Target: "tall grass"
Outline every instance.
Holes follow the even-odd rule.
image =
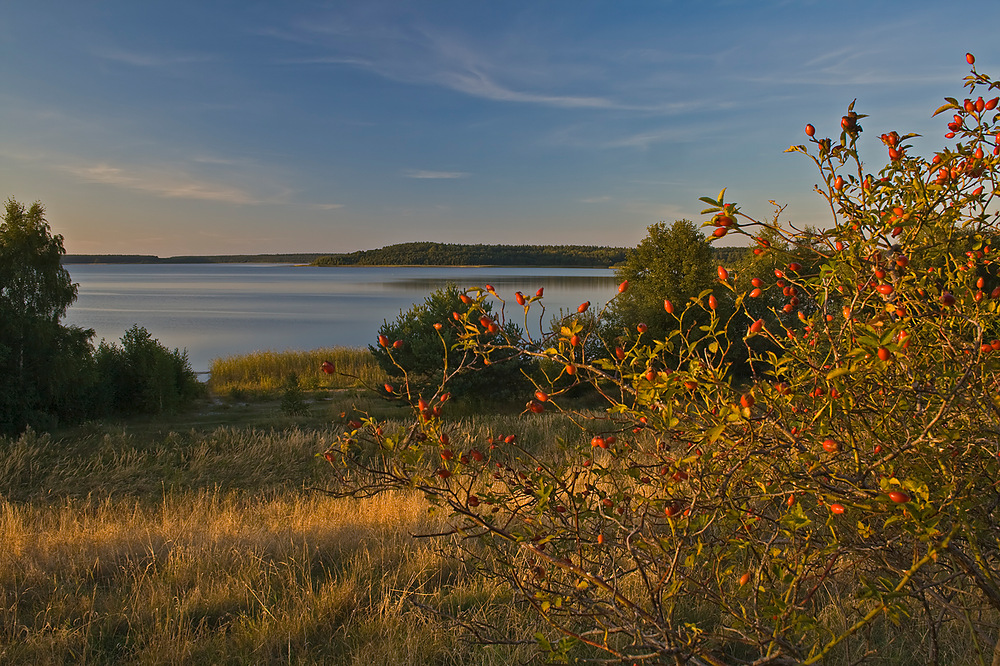
[[[205,432],[134,433],[120,429],[101,433],[95,428],[66,440],[29,432],[15,441],[0,440],[0,664],[124,663],[151,664],[503,664],[528,662],[536,652],[530,637],[544,626],[505,585],[482,577],[454,556],[463,548],[479,553],[475,540],[421,539],[412,535],[447,532],[447,515],[430,513],[422,496],[398,492],[364,500],[336,499],[309,488],[324,486],[330,474],[321,454],[337,435],[331,427],[275,429],[225,427]],[[566,455],[559,441],[581,435],[565,417],[552,413],[526,419],[508,415],[459,413],[449,433],[459,448],[511,433],[540,458]],[[829,657],[828,664],[852,664],[868,649],[871,664],[911,664],[928,654],[929,637],[919,621],[897,625],[886,617],[865,629],[866,634]],[[513,642],[482,646],[438,616],[422,610],[424,606],[462,612]],[[956,622],[940,629],[939,664],[968,663],[970,641],[978,639]],[[854,611],[844,607],[832,582],[819,593],[830,600],[818,621],[846,629]],[[712,607],[695,598],[685,612],[694,623],[712,621]],[[598,419],[587,424],[597,432],[608,424]],[[988,610],[981,622],[996,620]]]
[[[370,386],[378,386],[387,380],[368,350],[342,347],[333,347],[304,351],[260,351],[213,360],[210,366],[209,388],[218,395],[273,395],[284,387],[288,377],[294,373],[299,378],[301,387],[308,390],[355,387],[360,383]],[[332,362],[340,372],[357,378],[323,374],[320,369],[321,364],[327,360]]]
[[[68,501],[54,505],[21,505],[0,501],[0,531],[6,538],[0,554],[0,663],[269,664],[413,664],[508,663],[525,661],[531,646],[483,648],[469,643],[414,607],[413,601],[436,604],[455,596],[459,603],[477,605],[493,619],[509,626],[524,625],[508,594],[469,576],[456,560],[442,559],[429,545],[412,538],[411,533],[441,529],[420,498],[399,494],[367,500],[337,500],[318,495],[285,494],[269,497],[201,491],[164,496],[158,505],[126,500]]]

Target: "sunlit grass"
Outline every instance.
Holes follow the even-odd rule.
[[[355,387],[360,384],[377,387],[386,381],[385,375],[367,350],[343,347],[333,347],[304,351],[260,351],[213,360],[210,366],[209,388],[217,395],[253,396],[272,395],[283,389],[289,376],[294,373],[299,379],[300,387],[307,390]],[[340,374],[328,375],[321,372],[320,365],[327,360],[334,364]]]
[[[514,626],[524,624],[506,593],[467,573],[455,560],[442,558],[429,544],[410,535],[441,529],[419,497],[397,494],[366,500],[339,500],[320,495],[284,494],[272,497],[202,491],[164,496],[160,504],[108,499],[19,506],[0,502],[0,530],[6,537],[0,556],[0,661],[7,663],[362,663],[409,664],[442,663],[509,663],[526,659],[530,646],[485,649],[471,644],[413,606],[413,602],[437,604],[456,594],[462,599],[474,598],[497,619]]]
[[[396,492],[365,500],[335,499],[322,492],[332,474],[321,454],[347,426],[339,416],[297,422],[274,415],[271,426],[165,430],[145,424],[94,424],[73,430],[64,438],[28,433],[14,441],[0,441],[0,607],[0,664],[126,663],[465,664],[526,663],[536,655],[532,635],[546,626],[500,582],[486,579],[452,557],[458,547],[478,549],[475,540],[425,539],[413,536],[446,531],[447,512],[432,514],[422,496]],[[481,447],[489,439],[515,434],[526,449],[543,460],[568,455],[562,443],[585,435],[565,416],[554,413],[519,416],[471,404],[446,404],[450,436],[456,448]],[[885,618],[869,626],[854,649],[845,643],[825,663],[854,664],[866,649],[871,663],[902,665],[927,652],[929,638],[918,621],[899,627]],[[506,645],[482,645],[428,608],[464,611],[501,635],[524,642]],[[962,623],[952,623],[939,632],[940,664],[962,664],[971,636]],[[351,414],[385,408],[384,401],[345,391],[316,408]],[[820,592],[830,600],[819,621],[844,628],[854,612],[841,606],[835,586]],[[695,598],[683,610],[692,621],[713,622],[717,611]],[[608,427],[606,414],[594,411],[582,424],[595,433]],[[386,431],[404,427],[406,408],[394,407]],[[255,423],[265,422],[274,405],[258,403]],[[625,575],[618,581],[623,588],[641,583]],[[655,445],[638,434],[634,444]]]

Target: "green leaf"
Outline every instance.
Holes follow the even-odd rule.
[[[851,370],[849,366],[841,366],[843,367],[836,368],[828,373],[826,377],[827,381],[830,381],[844,375],[848,374]]]
[[[718,198],[719,205],[723,205],[722,204],[724,200],[724,196],[726,189],[727,188],[723,188],[719,193]]]
[[[724,424],[719,424],[707,430],[706,433],[710,444],[715,442],[721,435],[724,430],[725,430],[726,424],[722,423]]]
[[[932,117],[936,116],[945,111],[953,109],[957,109],[959,108],[957,104],[948,103],[943,105],[933,112]]]
[[[700,197],[699,200],[710,205],[718,207],[720,206],[719,202],[707,197]]]

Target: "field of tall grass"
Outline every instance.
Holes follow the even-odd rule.
[[[272,395],[284,388],[289,377],[293,374],[298,377],[300,387],[307,390],[324,389],[350,388],[360,385],[379,386],[387,380],[368,350],[343,347],[332,347],[305,351],[262,351],[212,360],[210,367],[209,389],[217,395],[257,397]],[[354,377],[321,374],[320,367],[324,361],[331,361],[340,372]]]
[[[533,636],[547,627],[504,585],[477,575],[455,555],[475,542],[414,536],[447,531],[447,515],[437,513],[418,495],[399,493],[368,499],[334,498],[323,492],[332,473],[321,454],[345,426],[333,415],[374,406],[391,416],[393,408],[344,390],[308,416],[293,420],[280,415],[271,401],[252,403],[226,413],[228,426],[179,414],[158,422],[94,423],[55,435],[27,433],[0,446],[0,664],[481,664],[542,663]],[[555,413],[522,418],[454,404],[454,439],[480,440],[511,432],[541,457],[563,455],[559,441],[579,434],[579,427]],[[877,652],[870,663],[908,665],[928,638],[918,624],[898,626],[887,620],[873,624],[864,643]],[[963,664],[963,645],[975,638],[956,625],[940,636],[939,664]],[[465,620],[506,640],[486,646],[434,610],[463,613]],[[836,624],[846,619],[833,588],[829,607],[820,621]],[[861,654],[847,650],[828,660],[833,664],[853,664]],[[304,368],[329,355],[302,355]],[[200,406],[207,414],[220,408],[217,400]]]
[[[483,649],[473,645],[414,607],[412,602],[486,606],[493,621],[523,624],[506,591],[490,588],[410,534],[440,529],[419,499],[403,495],[355,501],[294,493],[254,495],[196,491],[165,495],[159,504],[109,498],[26,505],[0,502],[0,527],[7,543],[0,553],[0,661],[13,664],[110,663],[352,664],[507,663],[522,661],[529,653],[527,645]]]
[[[286,424],[283,428],[228,427],[160,433],[147,427],[93,424],[63,437],[29,432],[14,441],[0,441],[5,452],[0,465],[0,663],[281,664],[496,664],[525,663],[535,654],[530,612],[513,602],[511,591],[472,575],[452,554],[459,543],[413,536],[443,531],[447,516],[432,513],[421,496],[397,494],[362,500],[334,498],[321,491],[330,473],[322,454],[338,426],[297,427]],[[510,635],[511,644],[481,646],[428,608],[458,609]],[[471,437],[511,428],[513,417],[464,420]],[[548,418],[533,437],[549,441],[566,426]]]

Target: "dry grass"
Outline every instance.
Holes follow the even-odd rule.
[[[366,663],[416,664],[437,663],[509,663],[526,659],[531,648],[478,648],[412,607],[412,600],[440,604],[453,595],[489,607],[492,618],[517,626],[522,623],[505,593],[485,587],[453,560],[443,558],[410,534],[439,529],[421,498],[395,494],[369,500],[337,500],[320,495],[284,494],[270,498],[205,491],[165,496],[157,506],[135,501],[66,501],[53,506],[0,503],[0,529],[6,540],[0,555],[0,658],[3,663]]]
[[[212,360],[210,368],[209,388],[217,395],[258,396],[273,395],[283,388],[288,377],[293,373],[298,376],[302,388],[308,390],[355,387],[360,383],[370,386],[378,386],[386,381],[384,374],[367,350],[342,347],[334,347],[305,351],[264,351]],[[320,367],[324,360],[332,361],[339,371],[357,378],[322,374]]]
[[[320,454],[336,436],[336,425],[296,426],[283,428],[226,427],[189,432],[93,424],[62,439],[30,433],[0,445],[0,633],[0,664],[128,663],[149,664],[521,664],[535,657],[534,644],[483,646],[415,604],[467,611],[511,638],[529,637],[541,627],[530,611],[514,602],[509,590],[482,578],[452,557],[456,543],[413,538],[414,534],[440,531],[444,521],[417,495],[391,494],[368,500],[333,499],[308,487],[325,485],[330,473]],[[458,447],[513,432],[533,454],[546,458],[565,455],[559,440],[581,436],[577,427],[557,414],[522,416],[471,413],[456,405],[450,432]],[[881,620],[867,629],[862,646],[875,646],[871,664],[904,664],[927,652],[928,637],[918,621],[900,626]],[[971,636],[956,622],[941,634],[941,664],[966,663]],[[851,614],[833,594],[821,621],[840,627]],[[862,656],[845,648],[827,662],[848,665]],[[692,599],[691,619],[713,615]],[[607,421],[596,419],[585,425],[600,433]]]

